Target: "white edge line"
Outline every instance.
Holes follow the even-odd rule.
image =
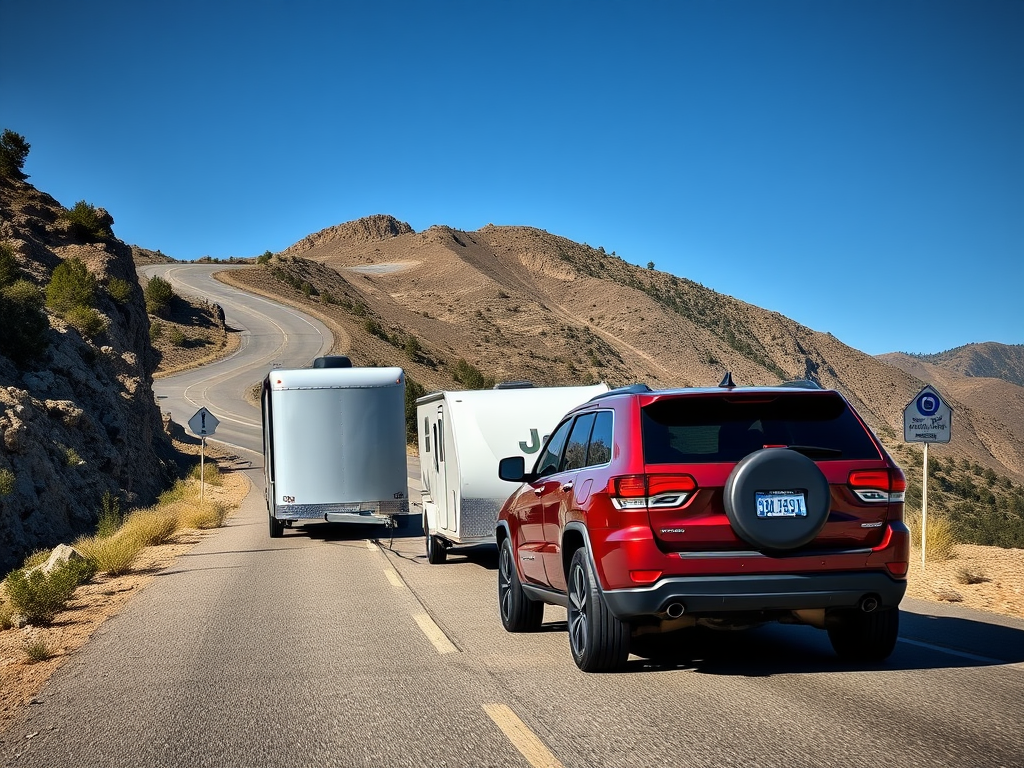
[[[1024,671],[1024,663],[1014,663],[1003,660],[956,650],[945,647],[924,642],[900,637],[897,642],[904,643],[962,658],[969,660],[996,666],[1009,667]]]

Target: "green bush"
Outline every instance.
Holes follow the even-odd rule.
[[[156,320],[151,323],[149,333],[150,339],[153,343],[161,338],[164,330],[164,324],[158,320]]]
[[[461,357],[453,367],[452,374],[455,381],[464,385],[469,389],[485,389],[492,388],[495,384],[493,377],[487,377],[478,369]]]
[[[105,239],[112,236],[112,232],[108,226],[101,223],[96,207],[83,200],[76,203],[74,207],[63,212],[59,218],[71,224],[71,231],[78,237],[88,242],[93,242]]]
[[[124,305],[130,300],[132,285],[128,280],[113,277],[108,280],[107,286],[107,290],[110,296],[118,303]]]
[[[187,341],[184,333],[178,326],[171,326],[168,336],[170,343],[174,346],[179,347],[183,347]]]
[[[88,559],[70,561],[53,569],[49,575],[38,569],[27,574],[24,570],[17,570],[8,575],[5,583],[8,597],[15,611],[25,616],[29,624],[49,624],[57,614],[64,608],[78,586],[92,578],[95,573],[95,565]]]
[[[268,250],[261,255],[255,260],[258,265],[264,265],[269,263],[272,258],[273,254]]]
[[[120,498],[107,490],[102,497],[101,508],[98,514],[97,537],[102,538],[110,537],[120,529],[123,523],[123,518],[120,508]]]
[[[105,318],[94,308],[79,306],[64,312],[64,318],[68,323],[79,331],[82,336],[93,339],[101,335],[107,330],[108,324]]]
[[[417,443],[417,411],[416,400],[421,397],[427,394],[426,389],[420,384],[406,374],[405,401],[405,418],[407,437],[407,443],[412,445]]]
[[[5,129],[0,136],[0,175],[19,180],[27,178],[22,170],[31,146],[23,136],[9,129]]]
[[[0,336],[0,352],[19,364],[40,356],[46,349],[49,343],[48,333],[50,326],[44,308],[44,299],[39,289],[29,281],[18,279],[11,285],[0,288],[0,315],[3,319],[4,328]]]
[[[422,351],[422,347],[416,337],[411,335],[406,338],[404,345],[404,352],[411,361],[416,361]]]
[[[151,314],[162,315],[168,311],[175,296],[173,289],[169,281],[159,276],[155,276],[148,281],[144,291],[147,312]]]
[[[7,243],[0,243],[0,289],[14,284],[22,275],[15,258],[13,249]]]
[[[15,480],[15,475],[12,470],[5,468],[0,470],[0,497],[9,495],[14,492]]]
[[[62,316],[69,311],[77,307],[93,308],[97,284],[96,280],[83,261],[74,257],[64,261],[55,268],[46,290],[46,305]]]

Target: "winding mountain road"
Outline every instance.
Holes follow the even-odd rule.
[[[379,538],[381,530],[308,525],[268,538],[260,469],[247,470],[254,487],[240,510],[163,573],[60,668],[30,707],[0,737],[0,765],[50,768],[89,766],[577,766],[928,766],[1019,766],[1024,764],[1024,621],[906,599],[898,648],[884,665],[850,665],[837,662],[824,633],[807,627],[772,625],[744,632],[711,633],[670,662],[655,664],[633,656],[623,674],[585,675],[570,661],[564,611],[548,606],[540,633],[506,634],[496,614],[496,553],[486,548],[452,552],[446,565],[427,565],[421,538]],[[224,306],[229,324],[243,329],[243,350],[224,362],[157,382],[162,406],[186,417],[205,404],[232,427],[223,434],[243,450],[259,440],[258,415],[240,396],[276,362],[301,366],[330,346],[324,329],[287,308],[278,309],[181,265],[168,265],[162,274]]]

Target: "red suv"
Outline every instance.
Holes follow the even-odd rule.
[[[905,476],[842,394],[803,380],[774,387],[736,387],[728,374],[719,387],[653,391],[641,384],[606,392],[570,412],[552,432],[529,473],[521,456],[501,460],[499,477],[524,483],[502,506],[496,530],[499,553],[499,607],[503,626],[512,633],[539,629],[545,602],[566,607],[571,653],[583,671],[608,671],[624,665],[630,650],[643,656],[674,642],[689,627],[738,628],[776,620],[826,629],[836,654],[849,660],[878,661],[888,657],[895,645],[909,559],[909,532],[903,521]]]

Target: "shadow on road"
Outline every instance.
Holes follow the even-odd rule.
[[[833,653],[826,632],[809,627],[772,624],[746,631],[716,631],[699,628],[678,633],[668,643],[650,640],[646,649],[636,642],[637,651],[650,658],[631,658],[626,669],[632,672],[653,672],[686,669],[705,674],[746,677],[769,677],[775,675],[850,672],[885,672],[999,666],[1024,662],[1024,630],[957,617],[922,616],[903,612],[900,638],[892,655],[882,663],[850,663],[841,660]]]

